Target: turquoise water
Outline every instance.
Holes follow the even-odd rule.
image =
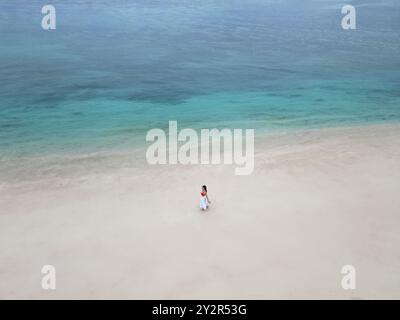
[[[214,127],[255,128],[257,132],[284,131],[301,128],[311,128],[369,123],[396,122],[400,121],[400,2],[396,0],[368,1],[240,0],[174,0],[91,1],[87,0],[51,1],[57,10],[57,31],[41,30],[41,8],[47,1],[15,0],[0,2],[0,152],[2,161],[48,153],[88,152],[134,146],[143,143],[147,130],[156,127],[167,128],[168,120],[178,120],[179,127],[209,128]],[[357,30],[344,31],[341,27],[341,7],[350,2],[357,7]]]

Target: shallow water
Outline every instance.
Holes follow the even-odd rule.
[[[208,128],[212,127],[255,128],[257,132],[284,131],[295,129],[400,121],[400,3],[396,1],[351,1],[357,8],[357,30],[344,31],[341,27],[341,6],[347,3],[337,0],[315,1],[286,0],[266,1],[257,0],[241,1],[151,0],[117,1],[51,1],[57,10],[57,31],[41,30],[41,8],[44,2],[33,0],[1,1],[0,8],[0,149],[2,163],[23,157],[55,153],[87,153],[143,145],[146,131],[155,127],[167,128],[169,120],[178,120],[179,127]]]

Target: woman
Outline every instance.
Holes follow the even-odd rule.
[[[204,186],[203,184],[202,189],[200,203],[200,209],[203,211],[207,210],[211,202],[208,198],[207,192],[207,188],[205,184]]]

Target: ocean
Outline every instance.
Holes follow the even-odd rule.
[[[4,1],[0,4],[0,165],[5,172],[15,160],[43,157],[54,154],[89,154],[93,152],[133,148],[145,144],[146,132],[153,128],[168,128],[168,120],[177,120],[180,128],[254,128],[257,134],[339,126],[396,122],[400,121],[400,2],[396,0],[323,1],[305,0],[149,0],[93,1],[87,0],[51,1],[56,9],[57,30],[43,30],[41,9],[48,1],[26,0]],[[355,6],[357,15],[357,29],[345,31],[341,25],[343,6],[349,3]]]

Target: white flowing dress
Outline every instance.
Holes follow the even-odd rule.
[[[208,208],[209,204],[206,196],[201,196],[200,203],[200,209],[206,210]]]

